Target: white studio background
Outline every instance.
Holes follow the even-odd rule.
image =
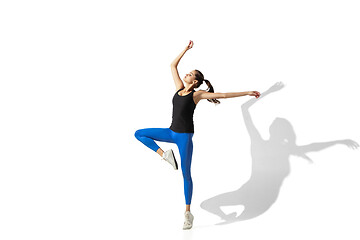
[[[249,220],[220,225],[221,219],[199,207],[202,202],[217,195],[239,189],[251,176],[250,138],[244,123],[241,107],[250,97],[223,99],[218,107],[204,100],[199,103],[194,115],[195,127],[192,173],[194,188],[192,211],[195,217],[193,230],[182,231],[185,204],[181,171],[175,171],[134,137],[135,130],[143,128],[170,126],[172,109],[171,101],[175,90],[169,64],[186,46],[189,40],[194,40],[194,46],[181,60],[178,68],[181,78],[189,71],[198,68],[213,85],[216,92],[231,92],[253,90],[264,92],[279,81],[284,84],[283,89],[258,100],[249,110],[255,126],[265,139],[269,139],[269,127],[276,118],[286,119],[293,127],[298,145],[344,140],[360,141],[359,89],[360,39],[360,5],[358,1],[220,1],[153,1],[73,1],[2,1],[0,7],[0,238],[5,240],[16,239],[134,239],[146,238],[169,239],[256,239],[316,239],[329,237],[359,240],[360,234],[356,229],[360,213],[359,174],[360,163],[359,152],[341,144],[307,154],[313,164],[301,157],[289,156],[290,173],[284,181],[274,204],[261,215]],[[221,208],[227,214],[241,214],[242,205]],[[176,146],[169,143],[158,143],[164,149],[173,148],[180,159]]]

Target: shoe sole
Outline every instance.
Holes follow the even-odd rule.
[[[193,227],[188,227],[190,228],[183,228],[183,230],[189,230]]]
[[[192,228],[193,226],[194,216],[192,216],[191,222],[191,226],[189,227],[183,227],[183,230],[188,230]]]
[[[175,164],[175,168],[176,166],[175,170],[178,170],[178,165],[173,152],[171,149],[171,153],[173,157]]]

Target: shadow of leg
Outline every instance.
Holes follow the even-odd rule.
[[[228,221],[235,221],[237,220],[236,215],[237,217],[237,213],[235,212],[229,214],[225,214],[221,209],[220,207],[225,206],[231,206],[242,205],[241,202],[241,198],[239,198],[239,191],[235,191],[233,192],[232,192],[221,194],[206,200],[201,203],[200,206],[205,210],[218,216],[223,220]]]

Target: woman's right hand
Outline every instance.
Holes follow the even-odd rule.
[[[186,50],[188,50],[192,48],[193,46],[193,42],[191,39],[187,47],[186,46]]]
[[[251,96],[256,96],[254,97],[259,98],[261,94],[257,91],[250,91],[248,95]]]

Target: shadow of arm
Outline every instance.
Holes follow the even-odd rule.
[[[337,144],[343,144],[349,147],[350,148],[355,149],[359,147],[359,144],[352,140],[348,139],[349,140],[340,140],[327,142],[319,143],[314,143],[298,147],[298,150],[303,153],[314,152],[320,151],[324,149],[328,148]]]
[[[249,112],[249,108],[256,102],[273,92],[277,91],[283,88],[284,86],[285,85],[281,82],[277,82],[279,83],[276,83],[272,86],[266,91],[262,93],[260,97],[258,99],[254,98],[249,100],[243,104],[242,105],[242,111],[245,123],[247,129],[251,139],[259,139],[263,140],[259,132],[256,128]]]
[[[252,118],[249,112],[249,108],[256,100],[257,99],[252,99],[243,104],[242,107],[242,112],[245,124],[246,127],[251,139],[254,140],[258,139],[258,140],[262,139],[262,138],[259,132],[255,126],[253,122]]]

